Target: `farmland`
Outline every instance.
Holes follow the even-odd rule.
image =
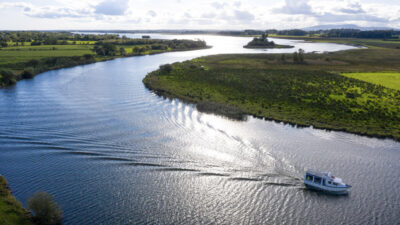
[[[0,37],[5,40],[12,38],[22,41],[0,41],[2,47],[0,49],[0,87],[3,87],[15,84],[18,80],[31,78],[40,73],[51,70],[112,59],[120,57],[154,54],[171,51],[177,51],[199,49],[207,47],[205,42],[201,41],[181,40],[130,39],[128,38],[121,38],[116,35],[74,35],[70,33],[20,32],[0,32]],[[19,39],[15,36],[20,35]]]

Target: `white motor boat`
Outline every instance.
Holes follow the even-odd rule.
[[[317,171],[308,170],[305,175],[304,178],[304,182],[307,188],[313,189],[326,192],[333,194],[347,194],[349,189],[351,188],[351,186],[342,182],[342,179],[336,177],[331,175],[331,173],[315,172]]]

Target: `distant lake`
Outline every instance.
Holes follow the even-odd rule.
[[[350,46],[326,43],[308,43],[301,41],[273,39],[276,43],[294,45],[295,49],[254,50],[241,48],[252,38],[203,35],[171,35],[149,34],[152,38],[175,39],[201,39],[212,45],[211,49],[126,58],[43,73],[31,80],[20,81],[16,86],[0,90],[0,173],[7,178],[15,195],[23,204],[35,192],[43,190],[53,194],[64,211],[64,224],[72,225],[79,224],[400,224],[400,143],[390,140],[371,138],[340,132],[331,132],[310,128],[297,128],[279,123],[249,117],[246,122],[233,121],[222,117],[198,112],[193,105],[159,97],[144,87],[142,80],[147,73],[157,69],[159,65],[192,59],[196,57],[214,54],[237,53],[275,53],[292,52],[299,48],[312,52],[338,51],[355,48]],[[353,186],[348,196],[330,196],[304,189],[302,177],[307,168],[331,172]],[[126,34],[130,37],[141,37],[142,34]]]

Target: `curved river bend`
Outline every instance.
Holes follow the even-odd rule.
[[[202,38],[215,47],[207,50],[169,53],[157,55],[127,58],[47,72],[31,80],[20,81],[16,86],[0,90],[0,173],[7,177],[16,197],[23,202],[36,191],[43,190],[52,193],[64,212],[64,224],[400,224],[400,144],[394,141],[363,137],[351,134],[306,128],[300,129],[278,123],[252,118],[245,122],[232,121],[218,116],[200,113],[191,105],[158,97],[144,87],[142,80],[147,73],[156,69],[162,64],[186,60],[205,55],[221,53],[247,53],[263,51],[241,48],[250,38],[211,36],[169,36],[152,34],[153,37],[170,38]],[[339,197],[325,195],[306,190],[302,183],[301,177],[306,169],[331,171],[353,185],[350,195]],[[285,40],[275,40],[281,44],[291,43],[308,51],[334,51],[352,48],[348,46]],[[294,49],[275,49],[266,52],[290,52]]]

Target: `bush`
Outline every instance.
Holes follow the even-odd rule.
[[[33,195],[29,200],[28,198],[28,209],[32,210],[33,214],[33,219],[36,224],[45,225],[50,225],[61,224],[62,218],[62,212],[58,204],[54,201],[52,196],[49,194],[45,192],[38,192]]]
[[[34,76],[34,72],[32,68],[27,68],[29,69],[25,69],[22,73],[21,75],[23,79],[32,79]]]
[[[2,85],[6,86],[10,85],[14,85],[17,81],[17,78],[15,74],[11,70],[5,69],[0,69],[0,86]]]
[[[160,68],[161,73],[165,73],[169,74],[173,69],[172,65],[170,64],[164,64],[166,65],[161,65]]]
[[[37,67],[39,64],[40,63],[39,60],[35,59],[33,59],[27,62],[27,64],[28,66]]]
[[[83,56],[85,59],[86,60],[94,60],[94,56],[91,54],[86,54]]]

